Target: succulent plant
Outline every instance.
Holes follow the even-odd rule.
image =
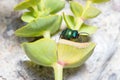
[[[23,21],[27,23],[26,25],[18,29],[15,33],[17,36],[24,37],[37,37],[42,36],[44,37],[39,39],[39,40],[32,42],[26,42],[22,43],[22,46],[25,51],[26,55],[35,63],[39,65],[50,67],[52,67],[54,70],[55,76],[55,80],[62,80],[63,74],[63,68],[72,68],[77,67],[83,64],[92,54],[96,45],[94,42],[88,41],[82,42],[84,41],[79,42],[78,36],[83,32],[89,34],[89,35],[86,35],[90,37],[91,33],[92,35],[97,29],[97,27],[91,26],[83,22],[88,19],[94,18],[100,14],[102,12],[96,8],[91,4],[96,3],[100,3],[110,1],[108,0],[87,0],[87,2],[86,6],[81,5],[79,2],[72,1],[68,2],[70,3],[70,8],[73,13],[73,15],[65,15],[65,13],[63,13],[63,15],[59,15],[56,13],[63,9],[65,5],[65,1],[63,0],[25,0],[17,5],[15,8],[15,10],[22,10],[27,9],[27,12],[24,12],[21,18]],[[51,35],[55,34],[59,29],[61,25],[62,22],[63,17],[66,24],[67,24],[68,29],[69,27],[67,34],[65,30],[62,34],[61,33],[63,39],[60,39],[59,42],[57,42],[51,39]],[[75,38],[74,41],[72,40],[71,39],[71,38]]]

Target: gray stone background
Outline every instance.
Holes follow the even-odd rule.
[[[102,14],[98,16],[99,17],[87,21],[88,24],[91,24],[96,26],[100,29],[93,35],[93,41],[96,42],[97,46],[92,56],[81,66],[77,68],[71,69],[65,69],[64,72],[64,80],[120,80],[120,0],[111,0],[110,2],[98,5],[94,5],[102,11]],[[22,0],[0,0],[0,80],[54,80],[54,77],[52,68],[48,68],[36,65],[36,64],[31,63],[20,46],[20,42],[21,43],[27,40],[26,39],[17,37],[14,35],[14,31],[24,24],[20,19],[21,12],[15,12],[13,9],[14,6]],[[69,9],[69,5],[67,3],[66,6],[64,10],[63,11],[68,14],[71,13]],[[52,39],[58,40],[59,36],[57,35]],[[83,4],[84,4],[84,0],[76,0]],[[63,26],[65,26],[64,23]]]

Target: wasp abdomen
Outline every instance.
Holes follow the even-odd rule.
[[[68,29],[63,30],[60,36],[62,39],[65,39],[77,42],[89,42],[90,37],[88,35],[90,34],[83,32],[79,33],[77,32],[79,31],[70,29],[66,28]]]

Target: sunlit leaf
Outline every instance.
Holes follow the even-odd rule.
[[[21,10],[26,9],[33,6],[38,5],[36,4],[40,3],[41,0],[26,0],[22,2],[17,5],[16,5],[14,9],[17,10]]]
[[[63,9],[65,5],[65,1],[63,0],[46,0],[45,2],[45,6],[48,11],[52,14],[53,14]]]
[[[34,20],[36,18],[32,15],[34,14],[30,12],[26,12],[22,15],[21,19],[25,22],[30,22]]]
[[[59,63],[65,64],[63,65],[68,68],[71,67],[77,67],[84,63],[91,55],[95,47],[95,43],[89,42],[91,43],[81,43],[73,42],[65,40],[62,40],[58,45],[58,59]]]
[[[109,0],[90,0],[94,3],[101,3],[111,1]]]
[[[48,0],[41,0],[41,1],[37,6],[39,11],[42,11],[46,10],[45,2]]]
[[[86,13],[81,14],[84,16],[81,16],[85,19],[88,19],[93,18],[97,16],[102,12],[96,8],[92,6],[88,7],[90,8],[86,8],[88,9],[84,12]]]
[[[96,32],[97,31],[97,27],[93,26],[91,26],[83,24],[79,30],[79,32],[85,32],[91,35],[92,34]]]
[[[63,12],[63,16],[68,28],[73,29],[75,25],[75,21],[73,16],[69,15],[65,15]]]
[[[56,55],[57,46],[55,41],[51,39],[49,39],[43,38],[45,39],[41,39],[37,41],[30,43],[25,42],[27,43],[23,43],[23,47],[27,55],[34,63],[45,66],[50,66],[56,62],[57,62],[57,53]]]
[[[62,17],[57,15],[53,15],[51,16],[41,17],[37,19],[32,21],[32,22],[21,28],[16,31],[15,33],[17,36],[26,37],[30,37],[43,36],[44,35],[46,31],[52,33],[50,34],[54,34],[57,30],[58,31],[61,24],[62,18]]]
[[[39,12],[39,16],[41,17],[50,15],[49,11],[48,10],[44,10],[44,11]]]
[[[74,15],[80,17],[82,15],[83,9],[83,8],[81,4],[77,2],[71,1],[70,3],[70,7]]]

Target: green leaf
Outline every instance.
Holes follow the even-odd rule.
[[[60,64],[64,64],[65,69],[66,68],[68,68],[73,67],[71,68],[76,67],[77,67],[84,63],[91,55],[95,47],[95,43],[89,42],[91,43],[80,43],[64,40],[62,40],[58,45],[58,61]]]
[[[65,22],[66,23],[68,28],[73,29],[75,25],[75,21],[74,17],[70,15],[65,15],[63,12],[63,15]]]
[[[55,41],[51,39],[49,39],[43,38],[45,39],[41,39],[37,41],[30,43],[27,42],[22,44],[23,47],[27,55],[34,63],[45,66],[52,66],[56,61],[57,63],[57,53],[56,55],[57,46]]]
[[[52,14],[56,13],[57,12],[58,12],[63,9],[65,5],[65,1],[63,0],[46,0],[45,2],[45,6],[48,11]]]
[[[88,26],[90,25],[83,24],[79,30],[79,32],[85,32],[91,35],[92,34],[96,32],[97,31],[97,27],[93,26]]]
[[[38,5],[36,4],[40,3],[41,0],[26,0],[22,2],[17,5],[16,5],[14,9],[17,10],[21,10],[26,9],[33,6]]]
[[[62,21],[62,17],[57,15],[53,15],[51,16],[41,17],[37,19],[32,21],[32,22],[21,28],[16,31],[15,33],[17,36],[26,37],[33,37],[42,36],[47,32],[51,32],[49,33],[53,34],[57,31],[58,31]]]
[[[36,18],[32,15],[34,14],[30,12],[26,12],[22,15],[21,19],[25,22],[30,22],[34,20]]]
[[[92,6],[91,6],[87,8],[85,12],[85,13],[82,14],[82,16],[84,19],[88,19],[93,18],[97,16],[102,12],[96,8]]]
[[[111,1],[109,0],[90,0],[94,3],[101,3]]]
[[[45,4],[46,0],[41,0],[40,4],[37,5],[39,11],[42,11],[47,10],[45,6]]]
[[[77,2],[71,1],[70,2],[70,6],[71,10],[75,16],[80,17],[82,15],[83,9],[82,5]]]
[[[34,14],[35,10],[33,7],[30,7],[28,8],[29,12],[33,12]]]
[[[50,14],[48,10],[43,10],[45,11],[40,11],[39,14],[40,17],[51,15]]]

